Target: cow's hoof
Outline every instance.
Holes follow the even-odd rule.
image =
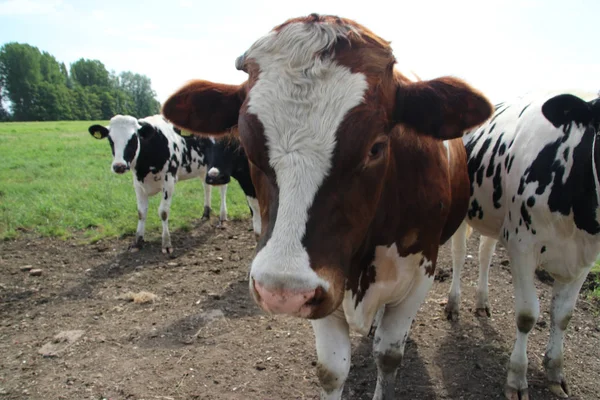
[[[475,313],[476,316],[479,317],[491,317],[491,312],[489,307],[487,305],[486,307],[480,308],[476,308]]]
[[[529,400],[528,388],[522,389],[517,389],[507,386],[505,389],[505,396],[507,400]]]
[[[204,209],[203,214],[201,219],[204,220],[209,220],[210,218],[211,210],[210,208],[205,206]]]
[[[548,387],[549,390],[556,396],[560,398],[568,398],[570,393],[570,391],[567,382],[563,379],[560,383],[556,382],[552,382]]]
[[[144,240],[142,239],[137,239],[128,247],[128,251],[132,253],[138,252],[139,251],[143,248]]]
[[[167,247],[163,247],[162,249],[162,253],[165,254],[169,254],[173,253],[173,248],[169,246]]]
[[[449,303],[445,306],[444,311],[445,315],[448,321],[458,321],[459,319],[459,311],[460,310]]]
[[[222,229],[226,229],[226,223],[224,223],[228,220],[220,220],[217,225],[217,228]]]

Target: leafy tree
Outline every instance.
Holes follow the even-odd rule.
[[[90,60],[82,58],[71,65],[71,77],[76,83],[82,86],[92,86],[109,87],[109,74],[103,63],[98,60]]]
[[[150,79],[143,75],[127,72],[118,75],[113,71],[109,72],[101,61],[82,58],[70,65],[69,71],[64,63],[60,63],[50,54],[30,45],[13,42],[0,47],[0,121],[11,120],[71,120],[75,119],[86,120],[108,119],[117,114],[128,114],[141,117],[157,113],[159,109],[159,104],[152,89]]]
[[[151,81],[149,77],[131,72],[127,71],[120,74],[120,88],[134,100],[135,107],[133,115],[139,118],[155,114],[160,111],[160,103],[155,99],[156,95],[151,86]]]
[[[41,66],[41,54],[37,48],[26,44],[13,43],[9,43],[0,48],[0,83],[6,92],[8,98],[12,104],[12,108],[15,120],[29,120],[29,110],[33,106],[34,88],[42,81]]]

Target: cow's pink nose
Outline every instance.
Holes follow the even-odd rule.
[[[316,293],[316,289],[305,291],[292,291],[284,290],[270,291],[264,287],[258,282],[254,280],[254,288],[260,299],[259,302],[263,309],[274,314],[285,314],[306,317],[310,314],[312,307],[308,303],[312,303]]]

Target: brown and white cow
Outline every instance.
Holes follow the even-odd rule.
[[[170,97],[163,106],[163,114],[176,125],[190,131],[216,135],[238,124],[240,138],[248,156],[262,216],[262,232],[250,273],[250,293],[265,311],[312,319],[319,362],[317,369],[324,399],[339,399],[350,367],[349,327],[367,334],[379,310],[383,310],[374,338],[374,354],[379,371],[374,399],[394,398],[394,380],[412,321],[432,285],[439,244],[450,238],[466,214],[469,189],[465,149],[460,138],[464,131],[485,121],[493,112],[488,100],[461,80],[448,77],[414,83],[394,70],[395,59],[389,43],[350,19],[315,15],[288,20],[254,43],[236,62],[236,67],[248,73],[248,80],[240,85],[229,85],[193,80]]]

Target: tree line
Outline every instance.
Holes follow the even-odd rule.
[[[69,69],[48,52],[42,52],[36,47],[26,44],[11,42],[0,47],[0,121],[94,120],[106,120],[117,114],[128,114],[139,118],[159,113],[160,105],[151,86],[151,80],[147,76],[127,71],[117,74],[113,71],[109,72],[101,61],[82,58],[71,64]]]

